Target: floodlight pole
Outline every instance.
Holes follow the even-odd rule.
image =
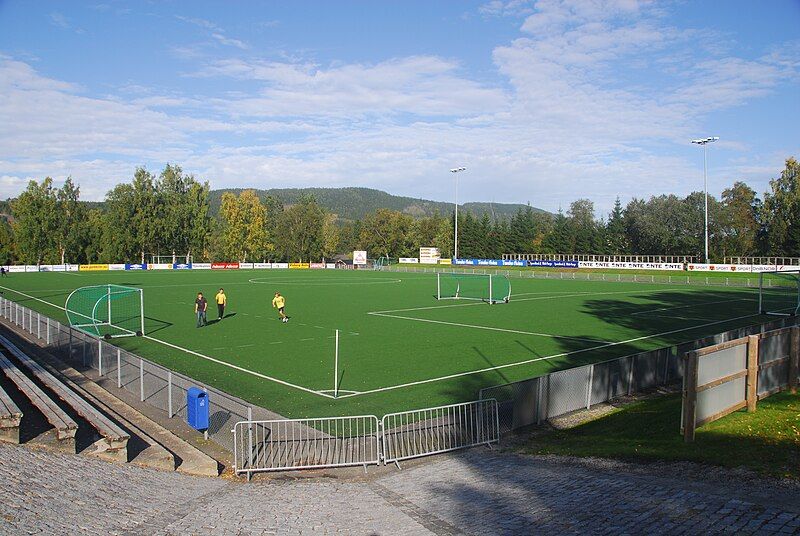
[[[458,259],[458,182],[457,175],[455,175],[455,212],[454,235],[454,251],[453,260]],[[465,171],[467,169],[464,167],[459,167],[457,168],[450,169],[450,172],[454,174]]]
[[[706,137],[708,138],[691,140],[691,143],[701,145],[704,151],[704,203],[705,207],[704,212],[704,241],[705,263],[709,264],[709,242],[708,219],[708,198],[707,175],[707,144],[719,140],[719,137]]]

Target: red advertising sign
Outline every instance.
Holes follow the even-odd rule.
[[[240,269],[239,262],[216,262],[211,264],[211,270],[230,269]]]

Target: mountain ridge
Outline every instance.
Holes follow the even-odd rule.
[[[275,188],[267,189],[245,188],[228,188],[212,190],[209,194],[212,214],[217,214],[223,193],[232,193],[237,195],[246,190],[253,190],[262,201],[269,195],[278,198],[286,205],[296,204],[303,195],[313,195],[320,205],[343,220],[351,220],[361,219],[368,214],[380,208],[386,208],[402,212],[415,218],[428,217],[436,215],[446,216],[452,213],[453,203],[390,194],[384,191],[370,188],[357,187],[315,188]],[[459,211],[471,213],[478,218],[488,213],[492,220],[509,218],[519,211],[530,205],[509,203],[477,202],[459,204]],[[547,212],[535,207],[531,207],[534,212]]]

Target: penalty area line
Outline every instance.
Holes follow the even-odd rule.
[[[747,315],[669,331],[601,345],[594,347],[567,352],[560,353],[492,367],[459,373],[433,378],[386,387],[363,391],[357,395],[355,394],[344,394],[338,398],[343,398],[371,394],[431,383],[488,372],[532,363],[562,357],[568,356],[639,341],[701,328],[723,323],[760,316],[760,314]]]

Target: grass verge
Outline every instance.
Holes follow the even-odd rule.
[[[739,411],[697,430],[695,443],[686,444],[679,432],[681,404],[681,395],[671,395],[635,402],[599,419],[565,430],[554,430],[531,439],[522,449],[526,453],[612,458],[634,461],[648,460],[689,461],[728,467],[744,467],[767,475],[800,479],[800,395],[783,392],[760,401],[756,413]]]

